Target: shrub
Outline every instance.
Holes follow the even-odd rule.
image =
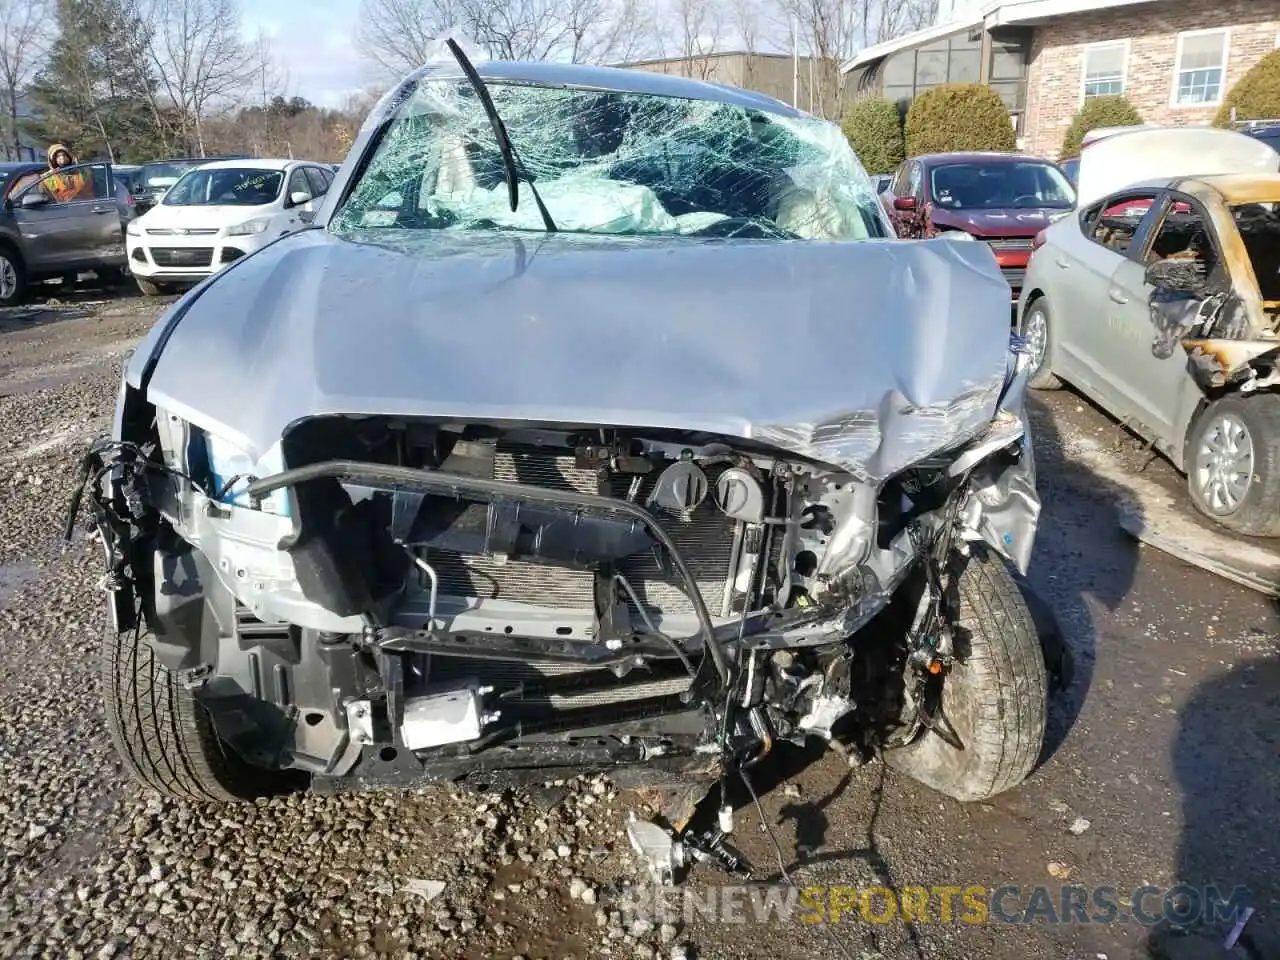
[[[1140,125],[1145,121],[1124,96],[1102,96],[1088,99],[1073,118],[1065,133],[1059,159],[1068,159],[1079,155],[1084,136],[1090,131],[1099,128],[1117,126]]]
[[[900,112],[896,104],[884,98],[866,97],[854,101],[845,114],[842,123],[843,131],[868,173],[873,175],[892,172],[905,158],[905,145]]]
[[[1238,120],[1280,118],[1280,49],[1266,55],[1244,74],[1227,94],[1213,121],[1216,126],[1227,127],[1231,119],[1231,108],[1235,107]]]
[[[980,84],[948,84],[926,90],[913,100],[907,116],[905,132],[908,155],[914,156],[927,153],[978,150],[1011,151],[1016,147],[1015,134],[1009,113],[997,93],[990,87]]]

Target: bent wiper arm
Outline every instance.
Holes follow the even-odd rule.
[[[493,130],[503,159],[505,179],[507,184],[511,211],[515,212],[518,207],[519,195],[518,182],[522,178],[529,186],[545,228],[549,232],[558,232],[555,223],[540,196],[531,176],[526,171],[516,152],[484,82],[456,41],[449,37],[447,45],[480,100]]]

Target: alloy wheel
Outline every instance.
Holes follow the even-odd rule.
[[[1047,349],[1048,332],[1046,315],[1041,307],[1034,305],[1027,315],[1024,326],[1023,334],[1031,353],[1030,375],[1033,376],[1039,372],[1044,362]]]
[[[1193,467],[1195,480],[1203,502],[1210,512],[1219,516],[1228,515],[1238,510],[1248,494],[1253,479],[1254,453],[1252,438],[1243,420],[1235,414],[1226,412],[1215,415],[1206,426],[1198,443]]]
[[[18,284],[18,274],[13,262],[6,256],[0,255],[0,300],[8,300],[14,297],[17,292]]]

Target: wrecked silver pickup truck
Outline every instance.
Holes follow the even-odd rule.
[[[334,789],[456,781],[488,786],[605,770],[622,786],[657,790],[677,830],[716,779],[741,773],[781,742],[822,736],[859,751],[883,751],[904,770],[959,799],[984,798],[1021,782],[1041,751],[1047,698],[1045,658],[1011,569],[1028,563],[1039,510],[1022,399],[1027,355],[1008,331],[1008,288],[985,244],[893,240],[867,176],[837,127],[755,94],[656,74],[543,64],[468,63],[419,70],[378,105],[313,226],[238,261],[173,305],[131,359],[121,387],[114,432],[86,458],[86,488],[108,560],[107,717],[126,767],[139,781],[176,797],[236,799],[297,786]]]

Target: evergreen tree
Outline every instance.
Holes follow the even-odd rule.
[[[146,41],[144,24],[125,0],[56,0],[57,35],[46,64],[31,89],[31,103],[37,120],[30,125],[32,134],[48,142],[66,142],[79,159],[101,158],[121,162],[152,157],[157,149],[158,128],[149,106],[154,100],[155,83],[143,54]]]

